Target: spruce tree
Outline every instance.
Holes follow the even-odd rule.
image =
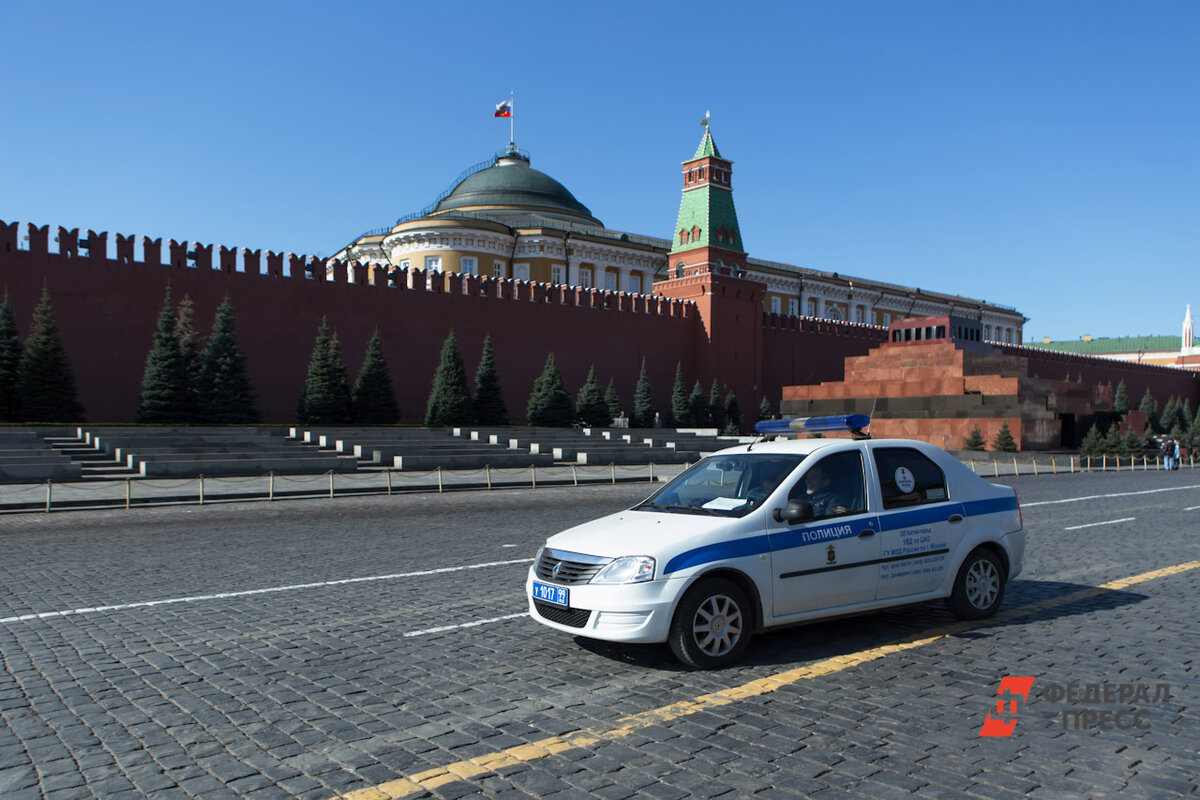
[[[217,424],[252,424],[261,420],[246,366],[246,359],[237,338],[232,302],[226,297],[215,312],[211,333],[206,346],[197,359],[198,386],[200,402],[197,414],[202,421]]]
[[[1138,407],[1146,416],[1152,426],[1157,430],[1157,417],[1158,405],[1149,388],[1147,387]]]
[[[742,418],[739,404],[735,393],[732,390],[726,395],[723,412],[723,418],[725,422],[724,433],[732,435],[741,434]]]
[[[426,409],[425,426],[450,426],[470,424],[474,421],[474,409],[467,385],[464,364],[452,329],[443,343],[439,364],[434,374]]]
[[[1016,452],[1018,448],[1017,444],[1012,435],[1007,421],[1004,421],[999,431],[992,442],[992,449],[998,452]]]
[[[78,422],[83,420],[84,410],[78,400],[73,372],[58,330],[48,289],[44,286],[41,298],[33,314],[17,370],[17,419],[31,422]]]
[[[1158,421],[1158,429],[1162,432],[1168,432],[1180,424],[1180,410],[1178,400],[1173,394],[1169,398]]]
[[[1190,398],[1184,398],[1183,402],[1179,404],[1180,422],[1185,429],[1189,429],[1194,424],[1194,418],[1190,403]]]
[[[688,397],[685,391],[681,362],[677,362],[677,369],[671,395],[671,402],[668,411],[668,417],[665,423],[666,427],[679,427],[692,425]]]
[[[964,441],[963,449],[971,451],[982,451],[986,449],[986,445],[979,426],[976,426]]]
[[[474,402],[475,422],[480,425],[509,425],[506,406],[495,363],[493,344],[489,333],[485,338],[479,364],[474,378]]]
[[[1103,451],[1103,438],[1096,424],[1093,424],[1081,443],[1080,454],[1084,456],[1093,456],[1100,455]]]
[[[639,376],[635,388],[633,403],[633,412],[630,421],[631,426],[637,428],[653,427],[656,411],[654,405],[653,397],[644,358],[643,357]]]
[[[764,394],[760,401],[757,411],[757,419],[760,421],[770,419],[773,415],[771,404],[769,398]]]
[[[318,330],[298,411],[299,421],[304,424],[315,425],[344,424],[349,422],[352,416],[351,397],[346,370],[341,358],[341,349],[335,334],[330,329],[324,317]]]
[[[194,418],[194,394],[184,357],[176,332],[176,314],[169,285],[164,302],[159,314],[157,328],[153,337],[152,346],[146,358],[136,419],[140,423],[165,424],[190,423]]]
[[[529,425],[540,426],[569,427],[573,420],[573,410],[570,397],[556,365],[553,352],[548,355],[542,372],[534,382],[527,406],[527,417]]]
[[[699,381],[700,380],[696,380],[689,398],[689,408],[691,420],[690,424],[697,427],[701,427],[708,424],[709,411],[708,410],[708,401]]]
[[[1103,449],[1105,453],[1112,455],[1120,455],[1126,453],[1126,440],[1124,435],[1119,431],[1120,425],[1114,420],[1104,438],[1103,443]]]
[[[179,302],[176,313],[175,332],[187,377],[188,401],[186,422],[203,421],[202,403],[206,401],[201,392],[201,367],[202,337],[196,327],[194,305],[189,295],[185,294],[184,298]]]
[[[1141,453],[1144,448],[1144,441],[1142,437],[1131,428],[1125,435],[1125,441],[1124,450],[1126,453],[1135,454]]]
[[[708,424],[720,433],[723,429],[724,425],[724,405],[721,397],[719,380],[714,377],[710,390],[708,400]]]
[[[17,417],[17,378],[21,355],[21,347],[13,309],[6,293],[0,305],[0,421],[15,421]]]
[[[399,421],[399,409],[389,368],[383,352],[381,336],[377,327],[366,347],[363,362],[353,388],[351,397],[355,421],[360,424],[375,425],[393,425]]]
[[[1115,391],[1113,402],[1113,411],[1117,414],[1123,416],[1130,410],[1130,403],[1125,382],[1122,378]]]
[[[575,415],[577,419],[592,427],[602,427],[608,425],[610,420],[609,409],[600,390],[593,365],[589,370],[587,378],[577,394],[575,406]]]
[[[610,419],[608,425],[612,421],[622,416],[623,410],[620,398],[615,388],[615,381],[611,377],[604,394],[604,401],[607,407]]]

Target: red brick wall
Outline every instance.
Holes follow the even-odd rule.
[[[128,422],[134,418],[144,364],[168,282],[176,302],[187,293],[194,302],[198,327],[207,334],[217,306],[227,294],[234,305],[238,333],[265,422],[293,422],[317,328],[323,316],[337,329],[351,380],[358,374],[367,341],[378,325],[405,422],[420,422],[444,337],[453,327],[472,380],[485,335],[490,333],[511,419],[521,423],[531,386],[552,349],[568,390],[574,395],[594,362],[602,388],[611,377],[629,411],[640,364],[644,355],[658,408],[667,409],[677,361],[683,360],[685,377],[696,360],[696,308],[686,302],[571,289],[562,294],[541,284],[469,278],[471,294],[463,295],[459,276],[447,276],[441,291],[425,291],[425,274],[414,270],[416,289],[367,285],[362,267],[356,284],[345,283],[346,266],[339,265],[335,282],[303,278],[305,266],[324,268],[308,258],[269,253],[263,265],[257,252],[239,254],[252,273],[235,271],[237,252],[221,247],[218,269],[212,267],[212,247],[199,251],[199,267],[185,268],[188,244],[168,243],[171,266],[133,261],[133,237],[120,237],[115,260],[106,257],[101,235],[90,233],[94,256],[79,257],[73,233],[59,229],[59,252],[50,252],[47,228],[31,231],[29,249],[18,248],[17,225],[0,223],[0,285],[6,287],[23,337],[44,285],[49,289],[64,344],[74,367],[81,399],[92,422]]]

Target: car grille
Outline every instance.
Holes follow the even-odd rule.
[[[587,622],[591,614],[591,610],[565,608],[534,600],[534,606],[538,614],[549,621],[575,628],[582,628]]]
[[[587,584],[611,559],[545,549],[535,567],[535,573],[539,579],[553,582],[562,585]]]

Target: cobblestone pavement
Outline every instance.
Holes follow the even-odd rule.
[[[685,672],[663,646],[621,647],[584,642],[546,630],[524,616],[523,576],[541,540],[561,528],[629,504],[647,493],[644,485],[445,495],[412,495],[0,517],[0,798],[326,798],[503,752],[494,769],[436,783],[428,792],[439,797],[959,797],[1153,797],[1197,795],[1200,770],[1197,683],[1199,568],[1087,593],[1087,588],[1200,559],[1200,480],[1187,472],[1004,478],[1020,491],[1029,538],[1026,573],[1012,585],[999,619],[958,627],[938,602],[758,636],[743,664],[717,672]],[[1009,738],[980,738],[979,732],[1006,675],[1036,679]],[[687,702],[723,691],[726,701],[691,707]],[[575,744],[549,750],[521,746],[550,739]],[[585,741],[577,731],[609,732]],[[785,682],[749,683],[786,674]]]

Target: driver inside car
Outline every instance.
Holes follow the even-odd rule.
[[[803,478],[791,492],[789,499],[808,503],[812,506],[815,519],[842,515],[862,509],[862,485],[861,476],[856,480],[853,476],[831,464],[832,459],[828,458],[812,466]]]

